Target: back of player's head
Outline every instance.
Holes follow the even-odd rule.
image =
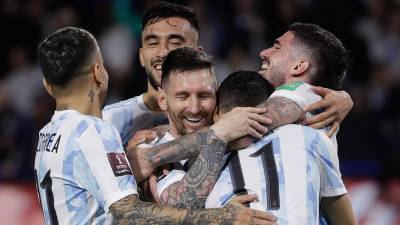
[[[171,51],[167,56],[164,61],[162,65],[161,87],[165,88],[169,80],[172,73],[175,72],[182,73],[182,72],[198,70],[202,69],[206,69],[210,70],[210,74],[213,76],[212,78],[215,84],[215,88],[217,88],[217,83],[214,71],[213,60],[211,56],[200,50],[195,49],[190,47],[182,47]]]
[[[347,52],[341,41],[330,32],[314,24],[300,23],[295,23],[289,26],[288,30],[294,33],[296,41],[301,45],[303,50],[309,55],[314,62],[314,73],[311,74],[311,84],[327,87],[336,90],[341,88],[346,73],[347,65]]]
[[[172,3],[165,2],[159,1],[161,2],[156,2],[149,7],[145,12],[142,19],[142,31],[147,25],[152,24],[167,18],[174,17],[179,17],[187,20],[195,30],[199,33],[200,31],[199,19],[193,9],[185,6]]]
[[[56,85],[62,87],[64,87],[77,76],[88,73],[88,65],[93,58],[96,50],[96,41],[92,35],[87,31],[83,29],[74,27],[67,27],[58,30],[46,37],[44,41],[39,44],[38,49],[38,61],[44,77],[49,84]]]
[[[217,94],[218,106],[219,110],[223,112],[227,112],[236,107],[254,107],[258,105],[267,100],[274,90],[274,87],[266,80],[262,76],[256,72],[250,71],[239,71],[231,74],[221,83],[218,89]]]

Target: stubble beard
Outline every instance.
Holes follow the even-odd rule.
[[[157,82],[156,78],[155,80],[155,75],[149,70],[145,68],[145,72],[147,77],[149,81],[151,86],[156,90],[158,90],[158,86],[159,87],[161,86],[159,82]]]

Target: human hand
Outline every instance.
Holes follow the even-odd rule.
[[[133,149],[137,147],[139,145],[144,143],[149,142],[155,139],[158,135],[157,136],[157,131],[153,130],[138,130],[131,138],[128,142],[126,149]]]
[[[255,195],[242,195],[232,199],[224,208],[230,208],[230,210],[236,210],[235,215],[236,213],[235,221],[231,224],[238,225],[248,224],[251,225],[257,224],[268,225],[277,225],[276,220],[277,222],[277,218],[273,215],[272,214],[257,210],[248,208],[246,208],[243,204],[251,202],[257,200],[257,196]]]
[[[266,109],[262,108],[244,107],[236,107],[229,112],[223,115],[215,124],[210,127],[214,132],[216,136],[227,143],[228,142],[238,138],[249,134],[257,138],[260,138],[269,131],[265,126],[271,123],[271,119],[268,118],[261,114],[265,113]]]
[[[340,124],[347,115],[353,106],[353,102],[351,98],[347,92],[343,91],[335,91],[327,88],[319,87],[312,87],[312,90],[317,94],[324,98],[322,100],[317,102],[309,105],[304,109],[305,112],[309,112],[320,109],[324,109],[324,111],[310,118],[304,120],[303,124],[308,125],[314,128],[319,129],[327,126],[331,126],[331,127],[327,134],[330,138],[338,129]]]

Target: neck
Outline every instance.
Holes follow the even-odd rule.
[[[56,98],[56,110],[58,111],[72,109],[70,110],[75,110],[85,115],[96,116],[94,117],[102,118],[101,107],[100,101],[93,91],[91,91],[93,90],[89,91],[85,94],[78,94],[66,97],[60,97]]]
[[[151,110],[152,111],[161,111],[160,107],[159,107],[157,98],[158,92],[158,91],[154,89],[152,85],[151,85],[149,81],[148,82],[148,89],[147,91],[144,95],[144,102],[147,108]]]

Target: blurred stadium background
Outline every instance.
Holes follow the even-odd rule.
[[[290,23],[299,21],[315,23],[329,30],[342,39],[351,54],[352,60],[344,89],[352,96],[354,107],[340,128],[338,139],[342,173],[348,186],[360,225],[400,225],[400,102],[400,4],[400,0],[340,0],[330,1],[308,0],[235,0],[229,1],[209,0],[173,1],[188,5],[196,9],[201,21],[200,45],[216,58],[218,79],[222,81],[227,74],[240,69],[259,70],[260,66],[259,51],[272,44],[274,39],[282,34]],[[79,26],[91,31],[98,39],[111,80],[108,103],[135,96],[145,91],[146,76],[138,61],[137,50],[140,45],[140,22],[142,11],[153,1],[137,0],[72,0],[68,1],[52,0],[0,0],[0,7],[0,166],[0,225],[43,225],[42,217],[34,186],[33,164],[38,130],[49,120],[55,104],[42,88],[40,70],[36,64],[35,53],[38,42],[45,36],[57,29],[66,26]]]

